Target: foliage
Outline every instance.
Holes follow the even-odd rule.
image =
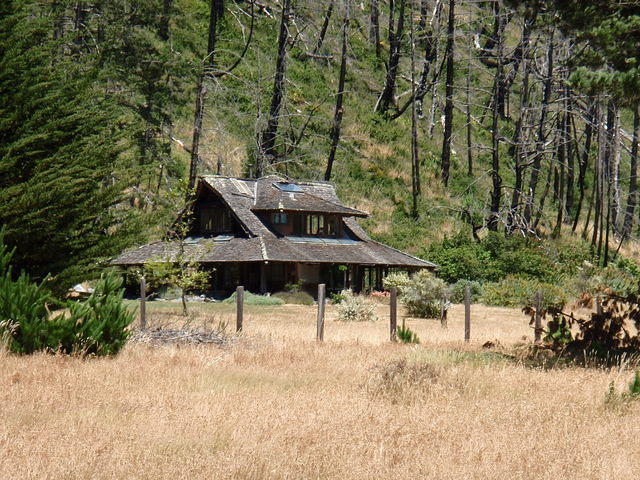
[[[454,303],[463,303],[465,299],[465,288],[469,286],[471,293],[471,302],[479,302],[483,294],[483,285],[477,281],[461,279],[449,286],[449,299]]]
[[[9,2],[0,20],[0,96],[3,100],[0,112],[0,223],[6,227],[6,241],[15,248],[14,265],[39,280],[50,274],[48,286],[61,296],[70,285],[85,278],[87,273],[96,268],[96,261],[113,255],[140,238],[140,221],[143,212],[123,207],[125,190],[136,181],[131,160],[125,153],[133,145],[129,129],[132,125],[128,108],[107,93],[95,52],[79,51],[78,38],[55,39],[51,34],[54,29],[54,17],[40,2],[22,0]]]
[[[341,321],[352,321],[356,322],[371,321],[377,321],[377,317],[375,313],[375,305],[369,301],[363,296],[353,294],[352,290],[345,290],[340,293],[345,298],[337,305],[338,319]]]
[[[383,280],[383,286],[385,290],[389,290],[393,287],[396,287],[398,295],[400,295],[406,290],[409,285],[411,281],[409,275],[404,272],[395,272],[387,275]]]
[[[296,293],[301,291],[303,283],[300,279],[298,282],[294,282],[285,284],[284,289],[285,292]]]
[[[309,293],[302,291],[286,291],[282,292],[278,292],[272,295],[272,297],[279,298],[283,300],[285,304],[310,305],[314,305],[314,299]]]
[[[557,283],[567,276],[575,274],[583,261],[590,259],[590,254],[587,245],[579,242],[571,242],[571,244],[544,242],[536,239],[506,236],[500,233],[490,232],[486,237],[477,242],[462,233],[433,244],[425,251],[424,256],[439,265],[437,275],[449,283],[454,283],[461,279],[482,282],[495,282],[509,275],[516,275],[531,278],[550,283]]]
[[[330,301],[334,304],[338,304],[342,302],[347,298],[345,294],[342,292],[338,292],[340,293],[330,293],[329,296]]]
[[[286,303],[282,298],[274,297],[276,296],[260,295],[254,294],[245,290],[243,299],[245,305],[260,306],[271,306],[282,305]],[[231,296],[221,302],[225,303],[230,304],[235,304],[237,300],[237,292],[234,292]]]
[[[416,333],[412,331],[409,327],[403,325],[397,328],[397,336],[400,342],[407,344],[419,344],[420,341]]]
[[[511,275],[498,282],[489,283],[484,285],[484,291],[482,295],[482,302],[488,305],[492,305],[510,307],[521,307],[524,305],[534,305],[537,293],[542,293],[544,307],[551,307],[562,308],[568,300],[565,289],[559,286],[542,282],[527,277]]]
[[[404,288],[400,298],[406,307],[409,314],[413,316],[424,318],[437,318],[440,314],[440,303],[444,296],[446,289],[446,284],[442,279],[435,277],[432,273],[427,270],[421,270],[410,277],[408,285]]]
[[[134,319],[134,313],[128,310],[123,301],[122,279],[112,273],[104,275],[97,281],[93,293],[83,302],[67,302],[67,311],[54,316],[50,315],[46,304],[52,299],[50,292],[44,287],[44,282],[36,283],[23,271],[14,280],[10,262],[13,254],[0,240],[0,336],[7,340],[9,350],[16,353],[29,354],[40,350],[82,354],[109,355],[116,354],[123,346],[129,334],[127,328]]]
[[[556,307],[545,308],[542,313],[544,319],[550,317],[547,323],[545,340],[552,349],[575,355],[589,355],[595,358],[604,359],[610,359],[622,353],[640,351],[640,296],[633,294],[625,296],[618,296],[608,289],[601,298],[601,308],[587,316],[577,316],[573,313],[568,314]],[[533,317],[535,313],[533,307],[528,307],[524,310]]]

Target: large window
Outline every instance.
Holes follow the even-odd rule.
[[[228,233],[232,232],[232,221],[229,209],[221,206],[203,206],[200,207],[200,230],[202,234],[221,233]]]
[[[305,236],[337,236],[339,233],[339,221],[337,217],[329,216],[321,214],[299,214],[294,217],[294,230],[295,234]]]

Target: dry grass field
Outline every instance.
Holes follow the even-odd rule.
[[[601,369],[561,368],[546,370],[530,368],[481,347],[486,340],[497,341],[506,348],[532,332],[519,311],[474,306],[471,344],[463,344],[462,307],[454,306],[446,331],[435,321],[407,320],[423,342],[417,347],[389,343],[386,307],[381,306],[378,323],[346,324],[337,321],[330,306],[323,345],[315,342],[315,311],[313,307],[247,307],[244,334],[224,346],[153,346],[132,342],[115,358],[84,359],[40,354],[27,357],[0,355],[0,479],[139,479],[291,479],[314,478],[351,479],[637,479],[640,468],[640,402],[608,404],[604,400],[611,380],[622,390],[633,374],[629,368]],[[192,327],[211,326],[233,321],[233,305],[192,305]],[[151,322],[170,326],[182,322],[177,304],[150,304]]]

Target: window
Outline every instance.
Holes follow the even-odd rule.
[[[200,206],[200,229],[201,233],[227,233],[232,231],[232,224],[231,215],[228,208],[220,206]]]
[[[293,217],[293,229],[296,235],[307,236],[337,236],[339,232],[338,227],[338,218],[319,214],[300,214]]]
[[[282,225],[287,224],[287,214],[285,213],[275,213],[273,216],[273,223],[276,224]]]

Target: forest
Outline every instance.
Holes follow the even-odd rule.
[[[444,280],[498,280],[506,275],[523,273],[554,284],[556,271],[577,271],[584,262],[602,269],[611,265],[634,276],[639,272],[633,257],[638,241],[638,179],[640,2],[533,0],[328,0],[320,3],[307,0],[5,0],[0,8],[0,221],[16,267],[62,291],[89,276],[124,249],[162,236],[184,206],[198,174],[217,174],[251,177],[272,174],[298,179],[333,181],[345,202],[372,214],[363,224],[374,238],[438,263]]]

